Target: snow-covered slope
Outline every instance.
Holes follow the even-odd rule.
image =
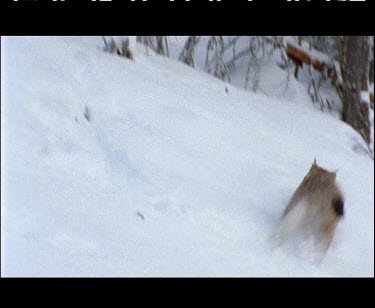
[[[137,46],[135,62],[102,52],[102,38],[2,37],[1,68],[1,276],[374,276],[374,162],[362,151],[363,143],[355,131],[330,115],[316,111],[311,104],[299,102],[306,91],[298,82],[292,83],[287,99],[278,99],[237,89],[224,83],[213,77],[166,58],[145,54],[143,46]],[[315,156],[320,165],[330,170],[339,169],[337,179],[345,194],[345,219],[339,223],[334,241],[323,263],[319,267],[302,256],[272,247],[269,240],[291,195],[310,167]]]

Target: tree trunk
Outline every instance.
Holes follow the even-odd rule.
[[[361,91],[367,90],[369,74],[369,55],[370,51],[369,44],[369,40],[367,36],[341,36],[338,43],[339,49],[339,57],[341,74],[343,82],[342,102],[343,106],[343,120],[357,130],[368,144],[370,143],[370,132],[369,109],[369,105],[361,101]]]
[[[164,36],[156,36],[156,53],[158,54],[165,55],[167,54],[166,47],[166,37]]]

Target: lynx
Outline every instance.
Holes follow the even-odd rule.
[[[317,165],[315,159],[309,171],[294,193],[289,203],[283,212],[282,219],[277,235],[282,242],[291,235],[301,230],[306,233],[312,235],[315,243],[322,251],[324,256],[332,241],[337,224],[344,214],[344,199],[342,194],[336,183],[336,172],[330,172]]]

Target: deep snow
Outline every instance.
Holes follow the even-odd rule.
[[[103,39],[94,37],[2,37],[1,75],[1,276],[374,276],[374,163],[363,150],[363,142],[356,132],[333,115],[321,112],[311,103],[304,87],[297,80],[291,80],[287,91],[282,91],[283,84],[275,77],[285,73],[274,64],[273,72],[268,66],[262,76],[261,93],[257,94],[228,85],[206,73],[195,70],[173,60],[146,53],[143,46],[136,45],[135,62],[103,52]],[[333,243],[321,265],[314,264],[302,255],[272,247],[269,240],[291,195],[309,169],[315,156],[319,165],[331,170],[339,169],[337,179],[345,195],[345,218],[339,223]],[[90,121],[84,117],[85,107],[89,109]],[[270,88],[275,90],[269,96],[265,95]]]

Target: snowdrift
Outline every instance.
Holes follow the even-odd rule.
[[[374,163],[363,151],[363,142],[354,130],[331,115],[317,110],[309,101],[305,88],[294,80],[285,96],[272,97],[238,89],[202,72],[195,70],[173,60],[146,53],[143,46],[136,46],[135,61],[104,53],[101,38],[53,37],[2,37],[1,62],[1,276],[374,276]],[[269,240],[291,195],[310,167],[315,156],[319,165],[331,170],[339,169],[337,179],[345,195],[345,219],[339,223],[333,243],[321,266],[313,265],[304,254],[295,254],[269,245]],[[274,87],[281,87],[274,77],[282,72],[270,71],[269,79]]]

